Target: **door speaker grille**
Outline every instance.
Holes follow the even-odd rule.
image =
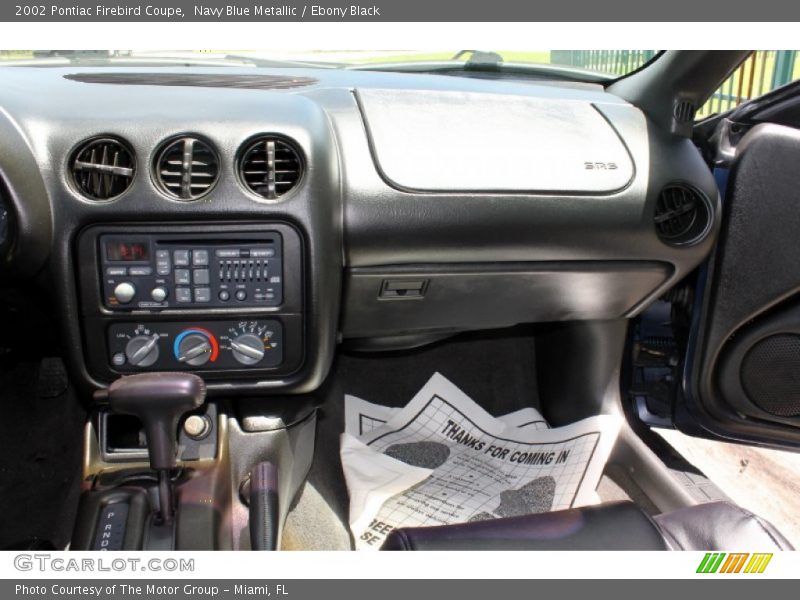
[[[741,379],[742,385],[750,401],[763,410],[773,415],[784,417],[800,417],[800,335],[785,333],[768,336],[754,344],[744,357],[741,368]]]

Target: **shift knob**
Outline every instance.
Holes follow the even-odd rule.
[[[204,404],[206,393],[205,382],[198,376],[187,373],[166,373],[154,372],[121,377],[100,395],[107,398],[110,406],[115,412],[137,416],[142,422],[146,431],[150,464],[153,469],[160,470],[172,469],[176,466],[178,421],[185,413],[198,408]]]

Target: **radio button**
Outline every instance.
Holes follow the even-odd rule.
[[[174,262],[176,266],[188,266],[190,261],[189,260],[189,250],[175,250],[173,254]]]
[[[231,249],[216,249],[216,256],[219,258],[240,258],[240,250],[235,248]]]
[[[187,303],[192,301],[192,296],[190,288],[176,288],[176,298],[177,302]]]
[[[171,264],[170,260],[169,251],[165,250],[156,250],[156,271],[158,275],[168,275],[171,271]]]
[[[134,285],[128,282],[122,282],[115,287],[114,291],[114,295],[118,302],[122,304],[127,304],[133,299],[136,293],[136,289]]]
[[[186,269],[175,269],[175,283],[178,285],[189,285],[191,282],[191,277],[190,270]]]
[[[210,288],[194,288],[194,296],[195,302],[210,302],[211,298]]]
[[[254,248],[250,250],[250,258],[270,258],[275,256],[275,250],[272,248]]]
[[[209,263],[209,255],[207,250],[194,250],[192,254],[193,261],[193,265],[198,266],[207,266]]]
[[[129,275],[134,276],[147,276],[152,275],[152,268],[148,266],[141,266],[137,267],[129,267]]]
[[[127,267],[108,267],[106,271],[107,276],[127,276]]]
[[[210,273],[209,269],[194,269],[194,284],[199,285],[208,285],[210,282]]]

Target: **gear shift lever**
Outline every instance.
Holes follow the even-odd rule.
[[[95,394],[97,400],[107,399],[110,406],[115,412],[137,416],[142,422],[146,432],[150,465],[159,475],[159,514],[164,524],[170,524],[173,516],[172,486],[168,472],[177,466],[177,428],[179,419],[187,412],[199,408],[205,402],[206,390],[204,381],[198,376],[187,373],[161,373],[155,372],[121,377],[108,388]]]

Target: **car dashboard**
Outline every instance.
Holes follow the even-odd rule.
[[[0,194],[9,216],[2,263],[3,275],[29,280],[58,317],[68,365],[76,383],[95,390],[128,373],[185,369],[205,377],[211,395],[246,394],[253,396],[314,391],[326,377],[339,342],[363,350],[394,350],[422,345],[460,332],[544,322],[630,318],[695,268],[708,253],[719,225],[719,201],[714,180],[692,142],[657,127],[641,110],[598,86],[489,80],[434,75],[319,69],[4,67],[0,99]]]

